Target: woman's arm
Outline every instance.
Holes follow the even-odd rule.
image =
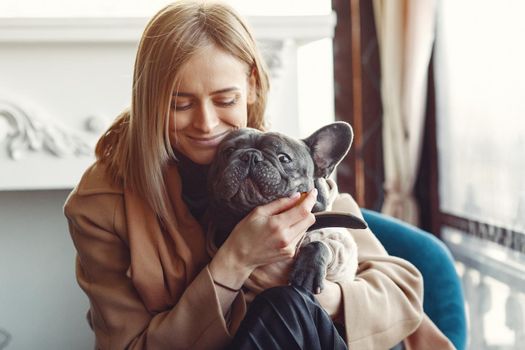
[[[255,268],[263,265],[290,260],[294,256],[297,243],[302,237],[307,228],[312,225],[315,219],[311,213],[311,209],[315,203],[317,191],[313,189],[304,200],[297,204],[300,199],[298,194],[290,198],[282,198],[257,208],[241,221],[230,234],[228,238],[218,250],[208,267],[219,290],[223,312],[226,313],[234,290],[240,289]]]
[[[316,201],[317,191],[314,187],[303,200],[298,192],[291,197],[280,198],[265,205],[257,207],[238,223],[217,252],[216,256],[221,256],[221,261],[226,261],[230,268],[219,277],[235,283],[240,287],[252,271],[260,266],[289,259],[294,256],[297,244],[302,238],[307,229],[315,222],[315,216],[310,212]],[[232,271],[240,275],[233,277]]]

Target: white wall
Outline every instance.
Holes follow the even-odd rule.
[[[84,317],[89,305],[87,300],[75,281],[74,261],[75,257],[74,248],[67,229],[66,221],[62,213],[62,207],[69,191],[14,191],[0,192],[0,329],[7,331],[13,336],[7,349],[12,350],[42,349],[69,350],[93,349],[93,337]]]

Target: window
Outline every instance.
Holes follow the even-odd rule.
[[[451,249],[461,274],[470,317],[470,349],[518,348],[523,338],[523,317],[525,306],[525,148],[525,47],[523,43],[525,3],[520,0],[494,1],[465,0],[461,1],[445,0],[439,2],[436,49],[434,57],[436,97],[436,112],[440,202],[442,237]]]
[[[522,38],[525,28],[522,16],[525,11],[525,2],[518,0],[501,2],[472,0],[459,2],[441,1],[435,60],[436,74],[436,85],[440,194],[441,209],[445,212],[516,230],[525,231],[525,45]]]

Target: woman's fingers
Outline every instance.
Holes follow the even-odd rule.
[[[257,208],[258,213],[262,215],[279,217],[283,214],[283,216],[294,222],[298,221],[309,213],[310,213],[317,200],[317,189],[313,188],[303,200],[300,193],[295,193],[289,197],[284,197]]]
[[[312,226],[315,222],[315,217],[311,212],[306,219],[298,222],[292,226],[290,228],[290,232],[296,233],[295,234],[292,240],[292,243],[296,245],[303,239],[305,233],[311,225]]]
[[[308,228],[315,223],[315,217],[311,212],[312,208],[316,201],[317,195],[317,191],[315,190],[310,191],[307,197],[300,204],[277,216],[275,218],[283,222],[284,220],[283,226],[289,227],[286,231],[286,239],[289,243],[288,245],[293,251],[304,237],[304,235]]]
[[[264,205],[257,207],[256,210],[259,214],[266,216],[270,216],[275,215],[284,211],[285,211],[295,205],[295,203],[300,199],[300,193],[295,193],[289,197],[284,197],[276,200]]]
[[[317,198],[317,191],[314,187],[308,194],[300,203],[296,205],[291,207],[287,210],[275,216],[279,220],[285,222],[287,226],[291,226],[305,220],[311,213],[312,209],[316,202]]]

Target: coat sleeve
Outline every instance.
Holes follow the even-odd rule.
[[[369,228],[361,230],[350,230],[358,247],[358,256],[359,266],[355,279],[338,282],[342,290],[343,298],[344,318],[347,342],[351,349],[390,349],[417,329],[424,316],[422,304],[423,296],[423,283],[421,274],[413,265],[402,259],[388,255],[386,251]],[[362,217],[360,210],[352,197],[347,194],[340,194],[333,203],[333,211],[349,212]]]
[[[171,309],[158,313],[150,313],[144,305],[127,273],[130,265],[129,250],[126,243],[118,233],[118,215],[123,215],[123,202],[122,195],[111,194],[80,196],[73,193],[65,204],[64,211],[68,221],[70,233],[77,251],[76,272],[79,285],[88,296],[90,303],[89,322],[95,333],[97,349],[210,349],[223,347],[231,339],[208,268],[204,268],[189,285],[177,303]],[[231,308],[243,308],[244,302],[239,294]]]

